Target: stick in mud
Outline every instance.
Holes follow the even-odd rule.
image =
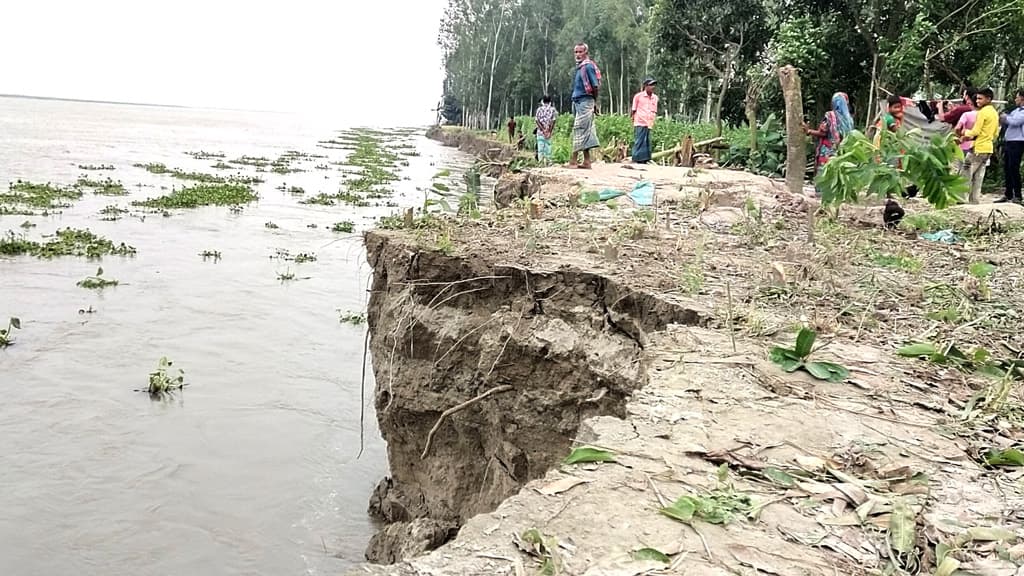
[[[462,410],[475,403],[495,394],[510,391],[514,388],[510,385],[500,385],[490,389],[479,395],[467,401],[446,410],[440,416],[435,424],[429,432],[425,446],[421,456],[421,460],[426,458],[432,443],[433,438],[445,418]]]

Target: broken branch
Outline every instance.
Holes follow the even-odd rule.
[[[492,395],[513,390],[512,385],[500,385],[490,389],[479,395],[473,398],[444,411],[429,432],[424,449],[421,455],[421,459],[425,459],[431,446],[433,438],[443,422],[446,418]]]

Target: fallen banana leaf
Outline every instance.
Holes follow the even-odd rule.
[[[912,511],[903,498],[896,498],[893,503],[893,511],[889,521],[890,545],[894,551],[904,554],[908,554],[914,551],[916,519]]]
[[[965,535],[969,541],[980,542],[999,542],[1012,540],[1016,540],[1016,534],[1009,530],[1000,528],[988,527],[971,527],[966,531]]]
[[[763,470],[762,473],[765,478],[775,484],[788,488],[794,487],[797,483],[794,477],[783,471],[773,467],[768,467]]]

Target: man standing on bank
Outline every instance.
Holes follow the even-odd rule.
[[[589,50],[587,44],[579,44],[574,47],[575,59],[577,63],[572,95],[575,116],[573,132],[573,144],[569,167],[574,168],[580,167],[586,169],[591,168],[591,150],[599,147],[595,122],[596,106],[596,99],[599,94],[600,84],[600,71],[589,57]],[[582,164],[577,163],[577,154],[582,152],[583,158]]]
[[[1014,109],[1001,116],[1000,120],[1002,124],[1006,126],[1004,150],[1006,158],[1005,171],[1006,186],[1004,199],[996,201],[1009,201],[1022,203],[1022,182],[1021,165],[1024,154],[1024,87],[1016,91],[1014,103]]]
[[[655,93],[656,81],[652,78],[646,78],[643,83],[643,89],[634,96],[631,109],[631,116],[634,127],[634,143],[631,160],[635,163],[645,164],[651,160],[651,147],[650,132],[654,125],[657,115],[658,97]]]

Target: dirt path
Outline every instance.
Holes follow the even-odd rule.
[[[873,223],[878,209],[849,210],[841,221],[818,220],[812,245],[807,236],[806,199],[791,196],[766,179],[737,172],[651,167],[643,174],[657,185],[656,206],[639,209],[627,199],[580,206],[578,194],[589,189],[631,189],[638,171],[600,163],[591,173],[552,167],[513,176],[500,185],[532,195],[478,220],[422,218],[413,229],[373,232],[367,240],[376,275],[377,313],[371,308],[379,413],[398,485],[415,476],[422,516],[436,518],[462,498],[474,506],[447,516],[463,526],[455,539],[434,552],[386,567],[364,567],[357,574],[538,574],[546,564],[558,574],[803,574],[935,573],[959,565],[962,574],[1023,574],[1021,467],[985,465],[995,454],[1014,460],[1024,420],[1018,379],[986,376],[1019,354],[1022,342],[1021,207],[969,207],[936,214],[910,201],[902,231],[885,231]],[[805,371],[785,372],[768,358],[773,345],[792,347],[800,326],[818,333],[811,359],[832,361],[849,369],[849,377],[838,383],[816,380]],[[442,361],[388,380],[390,334],[406,330],[418,349],[465,349],[459,376]],[[471,474],[442,506],[433,504],[435,492],[476,460],[512,461],[521,452],[525,467]],[[582,445],[613,453],[615,462],[560,465],[557,461]],[[897,349],[914,342],[934,343],[944,354],[940,363],[897,355]],[[442,411],[498,385],[509,388],[437,422]],[[556,418],[565,422],[545,430],[539,446],[515,428]],[[949,244],[921,239],[920,234],[949,228],[962,242]],[[439,431],[429,455],[423,449],[423,432],[436,424]],[[674,504],[682,522],[658,511]],[[546,363],[544,370],[520,370],[523,363]],[[443,391],[432,405],[423,390]],[[391,388],[386,403],[380,397],[382,380]],[[404,330],[399,310],[413,319]],[[965,354],[958,364],[950,343]],[[424,357],[411,351],[398,362]]]

